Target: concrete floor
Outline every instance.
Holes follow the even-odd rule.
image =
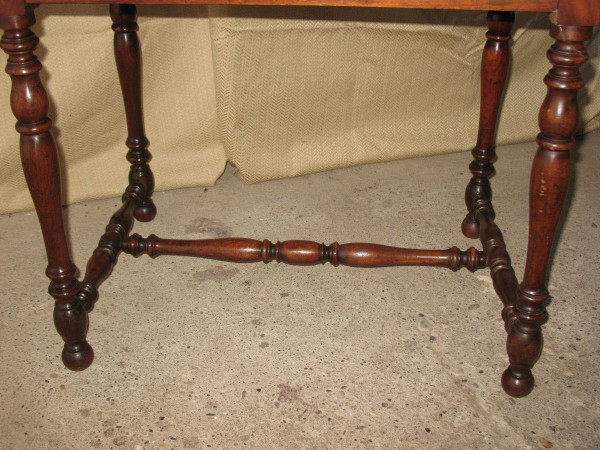
[[[87,371],[75,374],[63,368],[59,358],[61,342],[52,324],[52,302],[46,293],[45,256],[36,217],[32,212],[0,216],[0,251],[4,262],[0,277],[0,405],[0,448],[228,448],[239,446],[258,448],[551,448],[599,448],[600,442],[600,402],[598,364],[600,352],[600,257],[600,199],[597,176],[600,171],[600,132],[587,136],[574,156],[575,183],[549,283],[553,294],[543,356],[535,368],[537,387],[529,397],[516,400],[505,395],[498,382],[507,362],[500,302],[493,291],[487,269],[475,273],[418,267],[369,270],[326,265],[300,268],[276,263],[238,265],[182,257],[134,258],[123,254],[112,276],[101,286],[99,302],[91,315],[89,340],[96,352],[95,362]],[[195,238],[237,236],[276,240],[309,239],[327,243],[363,241],[418,248],[467,247],[474,244],[459,233],[470,156],[465,153],[353,168],[250,186],[241,185],[229,168],[214,188],[188,189],[155,194],[159,215],[152,224],[137,224],[135,231],[164,237]],[[525,261],[528,173],[535,144],[501,147],[493,181],[495,206],[519,278]],[[82,269],[119,200],[111,199],[74,205],[65,209],[75,263]]]

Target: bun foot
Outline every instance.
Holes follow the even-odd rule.
[[[141,222],[149,222],[155,218],[157,211],[156,207],[151,199],[146,199],[142,205],[135,209],[134,214],[135,219]]]
[[[73,371],[82,371],[89,367],[92,363],[94,358],[94,353],[92,348],[86,340],[82,343],[78,344],[65,344],[62,354],[62,361],[67,368]]]
[[[503,390],[509,395],[513,397],[525,397],[533,390],[534,384],[534,378],[530,370],[524,370],[523,373],[516,376],[509,366],[504,372],[501,378]]]
[[[471,239],[478,239],[480,235],[479,230],[479,223],[473,219],[470,215],[467,215],[463,221],[461,227],[462,233],[467,237]]]

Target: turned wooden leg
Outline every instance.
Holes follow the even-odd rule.
[[[136,22],[137,13],[135,5],[110,5],[110,13],[113,23],[112,28],[115,33],[114,40],[115,58],[125,105],[128,133],[126,144],[129,149],[126,157],[131,164],[129,179],[130,186],[141,186],[143,193],[142,203],[134,210],[134,217],[138,220],[144,222],[151,221],[156,215],[156,208],[151,198],[154,188],[154,178],[148,164],[152,156],[147,149],[149,142],[145,135],[143,118],[141,72],[141,49],[137,34],[138,26]]]
[[[64,364],[71,370],[82,370],[88,367],[93,359],[93,352],[86,340],[88,325],[88,315],[77,296],[79,284],[75,277],[76,268],[70,259],[62,218],[58,159],[54,141],[50,133],[51,122],[47,115],[49,103],[48,97],[39,77],[42,66],[34,54],[38,39],[29,28],[36,22],[32,11],[24,15],[2,17],[2,27],[5,31],[0,43],[0,47],[8,54],[7,72],[12,80],[11,103],[12,110],[17,119],[16,129],[21,134],[20,143],[22,164],[31,195],[39,218],[48,258],[47,276],[51,279],[49,291],[55,300],[54,321],[57,330],[65,342],[62,357]]]
[[[578,121],[577,91],[584,86],[578,68],[588,59],[583,42],[591,38],[592,27],[580,26],[560,26],[552,16],[551,35],[556,41],[547,54],[553,66],[544,80],[547,87],[547,95],[540,109],[539,122],[541,131],[537,139],[539,147],[534,159],[530,183],[530,205],[528,250],[524,278],[518,289],[515,310],[515,319],[511,323],[507,343],[507,348],[510,364],[502,377],[503,388],[510,396],[519,397],[529,394],[535,385],[531,370],[541,353],[543,343],[541,325],[547,317],[545,306],[549,296],[546,286],[548,263],[555,232],[568,186],[570,170],[570,149],[574,146],[573,134]]]
[[[482,56],[480,116],[477,144],[472,152],[474,159],[469,167],[472,177],[466,189],[465,196],[466,205],[469,212],[463,221],[461,228],[465,236],[475,239],[480,237],[480,227],[477,218],[477,209],[484,208],[489,210],[493,217],[493,209],[491,205],[492,194],[489,179],[494,171],[492,162],[495,157],[494,146],[497,118],[509,64],[509,47],[510,33],[514,20],[514,12],[492,12],[487,14],[488,30],[486,34],[487,39]]]

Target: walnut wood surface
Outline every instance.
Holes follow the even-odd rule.
[[[137,16],[136,5],[111,5],[109,9],[113,23],[112,28],[114,32],[114,53],[125,107],[128,133],[126,144],[129,149],[127,159],[131,164],[129,176],[129,186],[139,186],[142,192],[141,202],[134,211],[134,215],[137,220],[144,222],[151,221],[156,215],[156,207],[151,199],[154,189],[154,180],[153,175],[148,164],[152,157],[148,150],[149,142],[145,135],[143,115],[141,69],[142,61],[141,49],[137,33],[138,27],[136,20]]]
[[[142,204],[143,192],[136,186],[129,186],[123,197],[123,204],[112,216],[99,243],[87,265],[86,270],[79,294],[80,300],[88,312],[91,312],[95,303],[98,299],[98,287],[110,274],[116,263],[118,255],[121,250],[122,241],[127,237],[133,226],[134,220],[134,211]]]
[[[81,302],[89,313],[91,312],[98,297],[98,287],[110,274],[116,263],[123,241],[131,231],[135,219],[145,222],[152,220],[156,214],[156,209],[150,197],[154,189],[154,177],[148,165],[151,155],[147,148],[149,143],[144,130],[141,78],[141,48],[137,34],[138,26],[136,22],[136,7],[132,5],[111,5],[109,9],[113,24],[115,57],[126,113],[128,136],[126,144],[129,149],[127,159],[131,164],[129,176],[129,184],[122,198],[123,204],[111,218],[99,243],[87,265],[79,296]]]
[[[551,29],[551,35],[556,41],[547,54],[552,66],[544,81],[547,86],[547,94],[539,113],[540,133],[537,140],[539,145],[531,172],[530,189],[529,238],[524,278],[518,289],[514,313],[516,318],[511,323],[507,343],[507,348],[510,364],[502,376],[502,384],[505,392],[517,397],[526,395],[533,389],[534,379],[531,369],[541,354],[542,344],[541,324],[548,318],[545,306],[549,298],[546,281],[549,259],[555,232],[568,186],[570,171],[570,150],[574,144],[573,133],[578,122],[578,111],[577,92],[585,84],[578,69],[588,58],[583,42],[591,38],[592,27],[562,26],[554,24]]]
[[[493,218],[494,214],[491,202],[492,194],[489,178],[494,172],[493,161],[495,157],[495,138],[498,113],[508,70],[509,58],[509,51],[508,42],[510,38],[510,32],[514,22],[514,12],[489,12],[487,19],[488,25],[487,40],[483,51],[481,69],[481,88],[480,113],[477,143],[472,152],[474,159],[469,167],[472,177],[465,191],[465,202],[469,212],[462,223],[462,230],[466,237],[475,239],[479,237],[479,225],[475,216],[479,209],[488,209]]]
[[[243,238],[206,239],[198,240],[179,240],[163,239],[151,234],[146,240],[136,233],[123,241],[122,250],[137,257],[145,253],[154,258],[161,255],[171,255],[192,256],[232,262],[266,262],[274,261],[298,265],[309,265],[330,262],[335,266],[339,264],[357,267],[380,267],[414,265],[441,266],[457,270],[462,267],[466,267],[473,271],[486,265],[485,254],[471,247],[466,251],[461,251],[455,247],[445,250],[429,250],[409,249],[366,243],[332,244],[328,246],[311,241],[296,240],[273,243],[267,240],[262,241]]]
[[[490,268],[494,288],[504,305],[502,315],[507,329],[514,314],[513,309],[516,298],[517,280],[501,231],[494,221],[495,214],[492,202],[492,191],[489,178],[494,172],[493,162],[495,158],[495,140],[497,120],[508,70],[510,53],[508,43],[514,20],[514,12],[490,12],[487,17],[488,25],[487,40],[482,54],[480,115],[477,142],[472,154],[474,158],[469,167],[472,177],[465,191],[465,202],[469,211],[462,224],[462,231],[467,237],[480,239],[487,257],[487,263]]]
[[[558,23],[565,26],[572,25],[583,25],[592,26],[600,24],[600,0],[560,0],[560,7],[558,10]]]
[[[495,223],[492,215],[489,210],[479,210],[476,217],[480,226],[480,237],[486,256],[486,262],[490,270],[493,286],[497,294],[503,303],[502,317],[505,323],[505,327],[508,331],[511,320],[514,316],[514,305],[516,301],[516,294],[518,282],[501,232],[499,228]]]
[[[93,359],[93,352],[86,340],[88,325],[88,315],[77,296],[79,285],[75,275],[77,269],[70,259],[62,215],[58,159],[55,143],[50,133],[52,122],[47,116],[49,105],[48,97],[39,76],[42,66],[34,53],[39,40],[29,28],[36,22],[33,13],[3,21],[5,32],[0,42],[0,46],[9,56],[6,71],[12,79],[11,104],[12,110],[17,120],[16,129],[21,134],[20,143],[22,166],[41,226],[48,259],[46,274],[50,279],[49,292],[55,300],[54,317],[55,326],[64,341],[62,356],[64,364],[72,370],[82,370],[88,367]]]
[[[127,3],[134,4],[193,4],[270,5],[339,6],[380,7],[412,8],[429,9],[481,10],[516,11],[533,11],[548,12],[553,11],[557,8],[558,0],[446,0],[134,0]],[[31,3],[65,3],[88,4],[118,4],[120,0],[31,0]]]

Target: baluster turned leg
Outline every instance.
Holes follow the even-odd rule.
[[[110,5],[110,14],[113,22],[115,58],[125,105],[128,133],[126,144],[129,149],[126,157],[131,164],[129,179],[129,185],[139,185],[143,190],[144,196],[140,206],[135,209],[134,216],[137,220],[144,222],[151,221],[156,215],[156,208],[151,198],[154,188],[154,178],[148,164],[152,156],[147,149],[149,142],[145,135],[143,117],[141,71],[141,49],[137,34],[138,26],[136,22],[137,14],[135,5]]]
[[[534,379],[531,370],[541,353],[543,340],[540,326],[547,317],[545,306],[549,296],[546,286],[548,262],[555,231],[560,215],[568,184],[570,172],[570,149],[574,146],[573,134],[578,121],[577,92],[584,84],[578,68],[588,59],[583,42],[591,38],[592,27],[580,26],[561,26],[553,19],[551,35],[556,41],[547,54],[552,66],[544,81],[548,88],[546,97],[540,109],[539,122],[541,131],[537,139],[539,147],[534,159],[530,183],[530,204],[528,249],[524,278],[518,289],[514,320],[511,325],[507,341],[507,348],[510,364],[502,377],[503,388],[510,395],[516,397],[526,396],[533,389]]]
[[[476,218],[478,209],[483,208],[488,209],[493,216],[491,201],[492,193],[489,180],[494,171],[492,162],[495,157],[494,145],[497,119],[507,73],[509,61],[509,48],[508,43],[514,20],[514,12],[492,12],[488,13],[487,18],[488,26],[487,39],[482,56],[480,116],[477,144],[472,152],[474,159],[469,168],[473,176],[466,189],[465,196],[465,201],[469,212],[462,223],[462,231],[465,236],[475,239],[480,237],[480,227]]]
[[[39,77],[42,66],[34,54],[35,49],[39,40],[29,28],[36,22],[32,11],[24,15],[3,17],[1,22],[5,32],[0,42],[0,46],[8,55],[6,71],[12,78],[11,107],[17,119],[16,129],[21,134],[20,143],[22,164],[28,185],[40,222],[48,258],[47,276],[51,279],[49,291],[55,300],[54,321],[57,330],[65,342],[62,357],[64,364],[71,370],[82,370],[88,367],[93,359],[93,352],[86,340],[88,325],[88,314],[77,297],[79,284],[75,277],[76,268],[70,258],[62,218],[58,159],[54,141],[49,131],[52,123],[47,116],[49,103],[48,97]]]

